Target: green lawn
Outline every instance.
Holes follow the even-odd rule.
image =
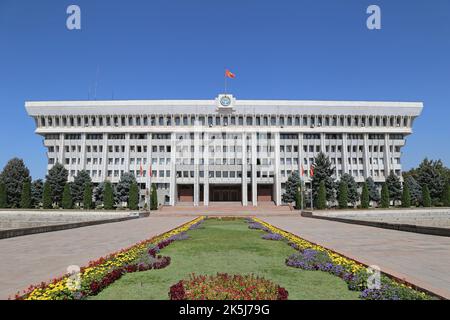
[[[187,277],[190,273],[203,274],[215,274],[219,272],[226,272],[232,274],[258,274],[286,288],[289,292],[289,299],[358,299],[359,292],[349,291],[345,282],[337,277],[321,271],[306,271],[286,266],[284,262],[286,257],[296,251],[286,244],[286,242],[265,240],[261,239],[262,231],[248,229],[248,225],[244,220],[222,221],[214,219],[204,221],[204,228],[188,232],[192,239],[181,241],[176,241],[161,251],[161,254],[172,258],[172,262],[169,267],[161,270],[153,270],[128,274],[104,290],[97,296],[91,299],[113,300],[132,299],[158,300],[167,299],[170,286]]]

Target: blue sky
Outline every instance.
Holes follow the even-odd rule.
[[[26,114],[23,103],[28,100],[74,100],[92,98],[98,72],[97,99],[212,99],[223,90],[223,71],[229,67],[238,77],[230,83],[230,91],[239,99],[291,99],[424,101],[424,114],[415,122],[413,135],[409,137],[404,151],[403,164],[406,169],[417,165],[425,157],[440,158],[450,166],[450,105],[450,0],[425,1],[337,0],[270,0],[229,0],[225,1],[197,0],[130,0],[126,1],[74,0],[0,0],[0,168],[15,155],[24,159],[35,179],[45,176],[46,160],[42,139],[34,134],[34,123]],[[71,4],[80,5],[82,12],[82,31],[69,31],[66,27],[66,9]],[[370,31],[366,28],[366,8],[372,4],[380,5],[382,12],[382,30]]]

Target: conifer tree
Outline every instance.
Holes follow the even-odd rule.
[[[422,196],[423,206],[426,207],[431,207],[431,198],[429,189],[427,185],[424,185],[422,189]]]
[[[114,208],[114,193],[113,188],[111,182],[107,181],[106,181],[104,185],[104,192],[103,196],[104,208],[107,210],[113,210]]]
[[[364,182],[362,189],[361,198],[360,200],[361,204],[361,208],[366,209],[368,209],[370,206],[370,200],[368,186],[367,182]]]
[[[138,210],[139,208],[139,190],[138,186],[136,182],[133,182],[130,187],[128,201],[128,208],[132,210]]]
[[[381,194],[381,208],[389,208],[390,204],[389,193],[388,187],[386,182],[384,182],[382,187]]]
[[[322,210],[326,209],[327,205],[327,198],[326,190],[325,181],[321,181],[319,187],[317,198],[317,203],[316,205],[317,209]]]
[[[156,186],[155,184],[152,185],[151,196],[151,210],[157,210],[158,208],[158,198]]]
[[[25,181],[23,185],[23,187],[21,197],[20,207],[23,209],[29,209],[32,207],[31,196],[31,182],[29,181]]]
[[[43,208],[46,209],[52,209],[53,203],[52,196],[52,192],[50,182],[46,181],[44,184],[42,199]]]
[[[411,206],[411,198],[409,186],[408,184],[404,183],[402,197],[402,207],[406,208],[410,208]]]
[[[92,209],[93,205],[93,192],[91,183],[87,182],[85,185],[84,189],[83,198],[83,208],[86,210]]]
[[[338,204],[340,209],[347,209],[348,207],[348,186],[346,182],[344,181],[340,181],[339,185],[338,196]]]
[[[0,208],[7,208],[7,198],[6,189],[4,184],[0,182]]]
[[[66,183],[63,190],[62,200],[61,205],[62,203],[62,208],[67,210],[73,208],[73,202],[72,198],[71,189],[69,183]]]
[[[443,206],[448,207],[450,207],[450,183],[448,182],[447,182],[444,188],[444,190],[442,195],[442,199],[441,199]]]

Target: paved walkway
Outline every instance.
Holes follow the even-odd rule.
[[[191,220],[195,217],[164,217],[152,216],[152,217],[116,223],[106,224],[62,231],[32,235],[8,239],[0,240],[0,299],[5,299],[33,284],[37,284],[65,274],[68,266],[73,265],[85,266],[91,261],[167,231]]]
[[[345,255],[366,264],[379,266],[381,270],[403,279],[450,299],[450,238],[444,237],[370,227],[301,217],[273,216],[267,216],[260,218],[280,228]]]

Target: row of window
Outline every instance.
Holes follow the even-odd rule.
[[[378,127],[383,126],[398,127],[403,126],[407,127],[411,125],[411,117],[407,116],[373,116],[357,115],[353,116],[339,115],[332,115],[328,116],[318,115],[298,115],[294,116],[262,115],[199,115],[188,115],[184,116],[170,115],[160,115],[120,116],[116,115],[112,116],[107,115],[105,116],[42,116],[36,118],[37,126],[42,127],[61,127],[90,126],[94,127],[105,126],[190,126],[198,125],[207,126],[241,126],[245,125],[254,126],[348,126],[373,126]]]

